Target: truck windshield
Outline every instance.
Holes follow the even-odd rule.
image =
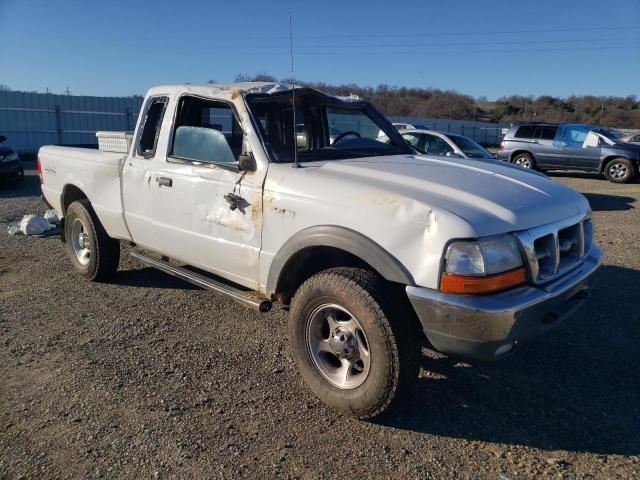
[[[272,94],[249,94],[246,98],[247,104],[253,116],[272,161],[280,163],[294,162],[294,148],[296,148],[299,162],[335,160],[383,155],[412,154],[411,150],[392,125],[378,112],[366,102],[357,100],[351,101],[344,101],[310,89],[295,89],[295,130],[293,126],[294,118],[292,105],[293,101],[292,91]]]

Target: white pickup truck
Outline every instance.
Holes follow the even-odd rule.
[[[148,92],[128,154],[47,145],[38,154],[44,200],[64,219],[63,238],[73,267],[90,280],[103,280],[117,270],[122,239],[135,245],[131,255],[151,266],[266,312],[274,301],[289,306],[289,333],[294,359],[306,383],[326,403],[361,418],[371,418],[387,410],[416,379],[423,334],[438,351],[480,360],[492,360],[512,352],[526,340],[558,323],[580,305],[588,292],[588,279],[601,263],[601,250],[594,244],[589,204],[583,196],[539,174],[495,161],[432,157],[416,154],[384,116],[366,102],[354,97],[335,97],[310,89],[270,83],[244,83],[227,85],[188,85],[155,87]]]

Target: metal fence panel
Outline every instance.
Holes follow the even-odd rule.
[[[41,146],[52,144],[75,145],[97,145],[95,131],[130,131],[134,128],[142,102],[142,98],[118,97],[93,97],[15,92],[0,92],[0,132],[7,136],[7,144],[19,152],[36,152]]]

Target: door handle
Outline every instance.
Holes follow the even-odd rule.
[[[158,182],[159,186],[172,187],[172,179],[167,177],[156,177],[156,181]]]

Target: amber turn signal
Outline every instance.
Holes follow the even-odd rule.
[[[444,274],[441,281],[441,291],[448,293],[474,295],[478,295],[494,293],[526,283],[526,269],[523,267],[498,274],[478,277],[474,276],[464,276],[449,274]]]

